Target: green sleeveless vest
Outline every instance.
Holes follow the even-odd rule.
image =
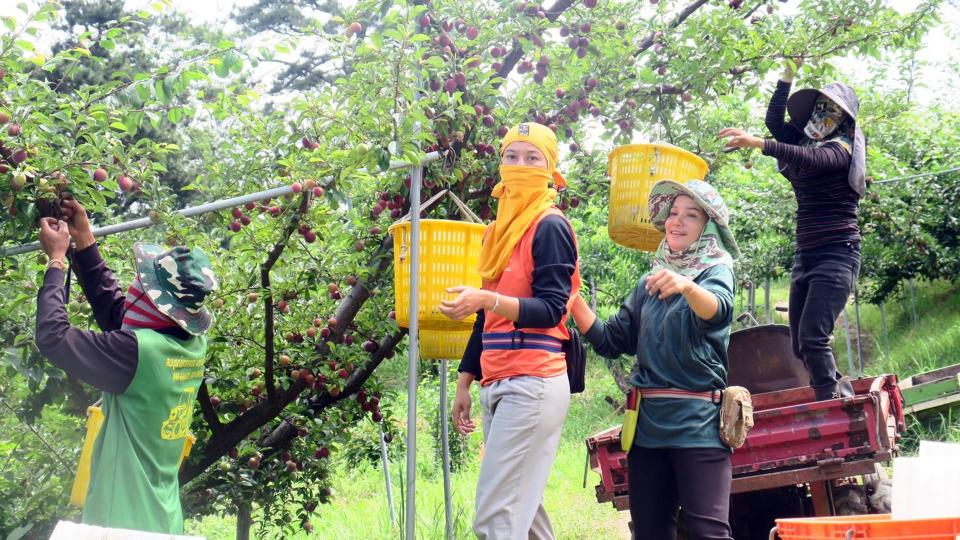
[[[184,341],[145,329],[135,331],[138,345],[138,366],[132,382],[122,394],[103,393],[104,421],[94,447],[91,465],[91,477],[83,513],[83,523],[114,528],[124,528],[150,532],[178,534],[184,530],[179,493],[178,471],[182,452],[192,419],[193,406],[204,372],[204,359],[207,346],[205,337],[197,336]]]

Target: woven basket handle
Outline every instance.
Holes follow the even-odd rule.
[[[428,211],[434,207],[444,195],[449,196],[453,201],[460,211],[462,217],[468,221],[479,224],[483,224],[483,221],[456,195],[448,189],[444,189],[439,192],[426,201],[421,204],[421,211]],[[410,221],[412,212],[408,212],[407,214],[397,220],[394,224]]]

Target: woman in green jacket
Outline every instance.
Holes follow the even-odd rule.
[[[604,322],[599,320],[580,296],[572,306],[572,316],[598,354],[613,358],[625,354],[636,355],[637,363],[630,383],[640,391],[641,398],[634,442],[628,454],[630,508],[635,538],[658,540],[675,538],[678,511],[682,513],[688,539],[732,539],[728,521],[731,474],[730,450],[719,437],[720,396],[727,379],[727,351],[733,307],[734,279],[731,260],[740,253],[727,224],[727,208],[714,188],[704,181],[693,180],[683,183],[662,180],[652,188],[649,205],[652,224],[666,234],[655,255],[652,271],[644,275],[615,315]]]

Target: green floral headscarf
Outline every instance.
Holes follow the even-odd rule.
[[[661,242],[655,254],[652,271],[657,271],[665,268],[694,280],[703,270],[721,264],[733,268],[733,258],[739,256],[739,249],[728,225],[728,212],[725,204],[715,189],[705,181],[692,180],[682,183],[666,180],[656,183],[651,190],[649,201],[649,207],[652,224],[660,231],[665,231],[665,223],[677,195],[687,195],[708,215],[708,220],[698,240],[680,252],[673,252],[669,247],[665,237]]]

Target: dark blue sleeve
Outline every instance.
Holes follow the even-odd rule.
[[[38,349],[49,361],[72,376],[97,388],[115,394],[123,393],[132,381],[138,367],[138,347],[135,332],[127,330],[115,330],[104,332],[82,330],[71,325],[64,304],[64,272],[56,268],[46,270],[43,284],[38,293],[35,338]]]
[[[533,241],[532,252],[534,263],[532,290],[533,298],[519,298],[519,317],[515,324],[516,328],[550,328],[558,325],[566,311],[572,287],[572,277],[576,268],[577,250],[572,229],[564,217],[557,215],[544,217],[539,224]]]
[[[485,310],[479,311],[469,340],[458,368],[458,372],[467,372],[473,374],[477,380],[482,380],[482,372],[480,359],[482,351],[482,334],[485,321]]]
[[[73,259],[77,278],[92,309],[93,314],[101,330],[106,331],[117,330],[121,328],[124,311],[125,295],[120,289],[114,276],[99,253],[97,245],[93,244],[82,250],[75,253]]]
[[[846,170],[850,166],[851,155],[842,144],[835,142],[830,142],[817,146],[802,146],[766,140],[762,151],[764,155],[775,157],[779,162],[792,165],[800,169],[825,172]],[[813,182],[822,181],[818,176]]]
[[[793,126],[785,122],[786,105],[791,87],[791,83],[778,80],[776,89],[769,102],[765,118],[765,124],[771,134],[777,142],[786,143],[798,143],[802,138],[800,132]]]

